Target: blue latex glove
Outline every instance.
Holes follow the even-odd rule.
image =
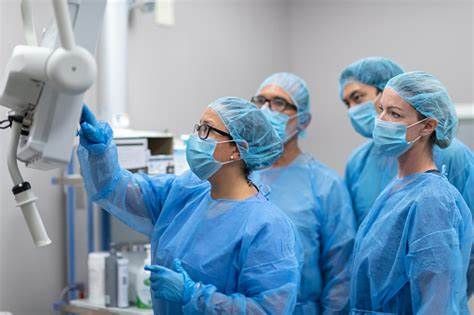
[[[107,123],[97,121],[97,120],[93,113],[86,104],[84,104],[81,116],[80,123],[81,127],[79,131],[80,140],[80,144],[86,148],[90,152],[98,154],[103,153],[111,141],[113,137],[112,131],[110,127]]]
[[[150,278],[151,282],[151,287],[154,298],[159,299],[164,299],[168,301],[186,304],[191,298],[196,288],[196,284],[189,276],[182,266],[180,259],[175,259],[173,263],[175,271],[159,265],[148,265],[144,268],[152,273]]]

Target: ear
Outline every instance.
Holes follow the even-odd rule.
[[[432,134],[435,130],[438,124],[438,121],[434,119],[430,118],[425,122],[425,124],[422,130],[421,128],[420,135],[425,136]]]
[[[238,144],[234,145],[232,151],[231,156],[233,156],[233,160],[239,160],[241,159],[240,154],[240,152],[238,148]]]
[[[301,128],[304,130],[308,127],[312,119],[312,115],[309,113],[304,113],[303,117],[301,119]]]

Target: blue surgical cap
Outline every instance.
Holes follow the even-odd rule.
[[[440,81],[430,74],[422,71],[415,71],[401,74],[393,78],[387,83],[387,87],[392,89],[406,102],[412,106],[420,113],[426,117],[435,118],[438,122],[435,135],[436,139],[435,143],[442,148],[449,146],[457,131],[458,120],[454,105],[446,89]]]
[[[244,99],[235,97],[225,97],[217,99],[208,106],[215,111],[219,116],[228,130],[234,141],[236,141],[241,156],[250,171],[261,169],[271,166],[281,155],[283,151],[283,145],[279,137],[271,124],[264,115],[255,105]],[[241,145],[244,141],[247,145]]]
[[[290,97],[294,105],[297,107],[298,113],[305,113],[310,111],[309,107],[310,105],[309,97],[309,93],[306,82],[301,78],[291,73],[284,72],[280,72],[272,75],[265,79],[258,89],[257,94],[260,93],[263,88],[270,85],[275,85],[283,89]]]
[[[388,81],[395,76],[404,72],[404,70],[397,64],[393,61],[389,59],[381,57],[368,57],[357,61],[349,65],[341,72],[339,80],[340,96],[342,100],[343,96],[343,91],[346,85],[352,82],[359,82],[371,86],[383,91]]]

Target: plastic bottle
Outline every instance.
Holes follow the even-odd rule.
[[[118,265],[117,261],[119,257],[118,256],[115,248],[111,245],[110,254],[105,260],[105,268],[106,272],[105,283],[105,305],[108,307],[117,307],[118,299],[117,295],[118,281]]]
[[[115,307],[124,308],[129,306],[128,291],[129,282],[128,277],[128,259],[124,258],[120,252],[117,252],[117,247],[120,247],[112,243],[110,247],[110,254],[105,260],[105,305],[108,307]]]
[[[140,268],[143,264],[146,255],[144,245],[144,244],[135,243],[130,245],[130,250],[125,257],[129,260],[129,301],[135,304],[137,299],[136,290],[136,278],[138,273],[141,272]]]
[[[146,257],[143,262],[143,263],[140,267],[136,277],[135,286],[136,296],[137,294],[136,304],[137,308],[144,309],[152,309],[152,303],[150,287],[150,272],[144,269],[145,265],[151,265],[151,249],[150,244],[146,244],[145,247],[146,253]]]
[[[109,252],[91,252],[88,257],[88,271],[89,293],[89,303],[104,306],[105,304],[105,259],[109,256]]]
[[[125,308],[129,306],[128,289],[129,285],[128,260],[120,256],[117,260],[117,306],[120,308]]]

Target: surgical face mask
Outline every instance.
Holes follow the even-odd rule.
[[[232,140],[218,142],[210,137],[205,140],[200,139],[197,135],[191,135],[187,143],[186,150],[186,155],[187,161],[193,173],[197,176],[202,180],[206,180],[216,173],[223,165],[237,161],[235,160],[223,162],[215,160],[214,155],[215,150],[218,143],[235,142]]]
[[[357,132],[364,137],[371,138],[373,133],[375,118],[377,115],[374,104],[371,100],[360,105],[354,106],[349,109],[348,114],[352,125],[356,132]]]
[[[373,132],[373,139],[375,146],[379,149],[382,154],[395,157],[398,157],[407,151],[415,142],[421,138],[421,135],[415,139],[411,141],[406,141],[406,135],[408,128],[412,127],[424,121],[429,118],[426,118],[408,126],[400,123],[396,123],[388,121],[384,121],[377,118],[375,121],[375,126]]]
[[[261,109],[264,114],[270,121],[274,129],[277,133],[281,140],[285,143],[291,139],[301,131],[299,127],[294,131],[288,134],[286,130],[287,125],[289,120],[296,118],[301,114],[298,114],[291,116],[275,111],[273,111],[267,107],[264,107]]]

